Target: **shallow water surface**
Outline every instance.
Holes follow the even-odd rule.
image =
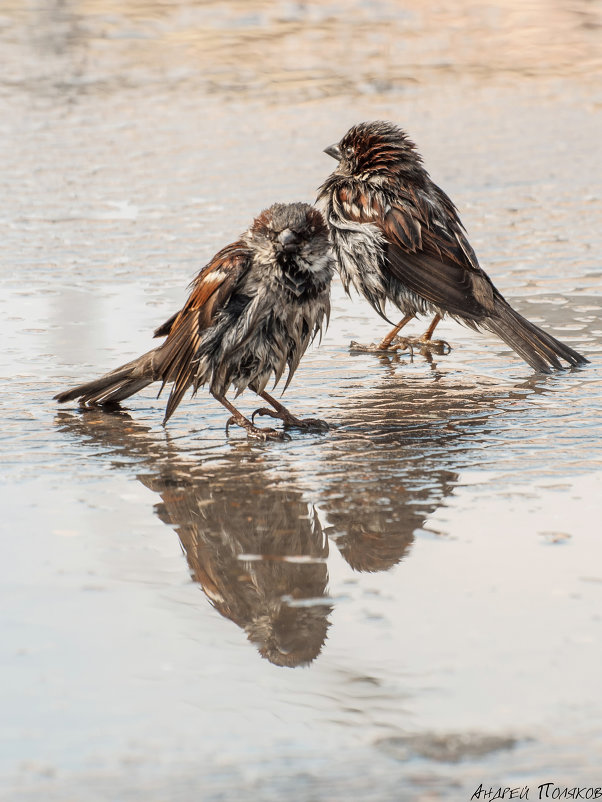
[[[602,627],[602,386],[600,145],[602,130],[599,61],[600,3],[544,4],[440,4],[426,16],[420,3],[353,3],[353,15],[339,3],[137,3],[7,3],[0,19],[0,40],[7,63],[0,85],[0,218],[3,228],[0,310],[2,341],[2,481],[0,798],[63,800],[469,799],[478,786],[532,788],[549,781],[570,786],[600,786]],[[295,414],[325,418],[332,428],[325,434],[293,432],[290,442],[257,444],[235,429],[225,436],[226,411],[203,392],[184,401],[165,430],[161,425],[164,403],[150,387],[117,413],[55,406],[56,391],[107,370],[149,349],[151,332],[183,302],[187,283],[216,250],[240,234],[259,210],[274,201],[309,200],[332,166],[322,150],[359,119],[390,118],[409,128],[433,176],[455,200],[481,262],[518,310],[591,358],[587,367],[539,377],[497,340],[444,321],[437,332],[453,345],[448,356],[349,354],[349,341],[373,341],[388,328],[363,302],[334,286],[332,321],[324,340],[307,354],[284,400]],[[246,393],[239,404],[247,414],[259,405]]]

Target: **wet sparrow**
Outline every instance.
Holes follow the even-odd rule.
[[[330,284],[334,268],[326,226],[320,212],[305,203],[276,204],[261,213],[239,240],[221,250],[193,281],[191,294],[183,308],[155,331],[155,337],[166,337],[165,342],[153,350],[97,379],[54,396],[60,403],[79,398],[81,405],[115,405],[155,381],[172,385],[163,424],[169,420],[189,387],[195,393],[203,384],[231,414],[227,427],[235,423],[245,428],[250,436],[262,439],[281,439],[283,435],[275,430],[257,427],[240,413],[225,397],[231,386],[237,394],[249,387],[272,407],[254,412],[280,418],[286,426],[327,428],[322,421],[297,419],[264,390],[273,375],[276,384],[288,367],[286,390],[308,345],[328,322]]]
[[[514,350],[535,370],[549,372],[550,368],[562,368],[561,358],[571,365],[585,364],[587,359],[524,318],[509,305],[480,266],[466,235],[453,202],[430,178],[414,145],[400,128],[388,122],[378,121],[356,125],[349,130],[338,144],[328,147],[325,152],[338,161],[337,167],[320,188],[318,200],[323,203],[343,283],[347,291],[351,283],[382,317],[388,300],[402,312],[404,318],[374,349],[383,352],[396,346],[396,337],[400,329],[417,314],[431,314],[435,317],[421,342],[429,346],[436,325],[445,314],[473,328],[492,331]]]

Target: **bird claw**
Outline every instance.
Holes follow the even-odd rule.
[[[324,432],[328,431],[330,428],[329,424],[323,420],[315,418],[310,418],[298,419],[293,417],[292,420],[284,420],[285,426],[287,426],[302,429]]]
[[[264,428],[258,427],[252,424],[248,425],[239,421],[232,415],[226,423],[226,435],[228,435],[230,425],[238,425],[244,427],[248,437],[253,439],[265,441],[272,440],[282,441],[291,439],[289,435],[284,432],[271,428]],[[259,413],[268,411],[270,410],[257,410]],[[254,416],[251,417],[253,421]]]
[[[389,343],[383,347],[382,344],[373,343],[369,345],[362,345],[352,340],[350,347],[351,353],[397,354],[406,351],[413,356],[415,350],[422,352],[430,352],[442,355],[446,355],[450,353],[452,349],[451,345],[447,342],[443,340],[432,340],[421,337],[396,337]]]
[[[432,340],[422,337],[417,340],[416,345],[423,349],[442,355],[446,355],[450,353],[453,347],[445,340]]]
[[[321,431],[324,432],[329,430],[329,425],[323,420],[315,418],[310,418],[300,419],[289,413],[280,413],[268,408],[259,408],[253,412],[251,419],[253,423],[256,415],[262,416],[265,415],[282,420],[285,428],[295,428],[307,430]]]
[[[408,349],[413,354],[415,348],[418,352],[425,353],[434,353],[440,355],[446,355],[450,353],[452,349],[451,345],[447,342],[443,340],[432,340],[423,335],[420,337],[399,337],[394,339],[391,344],[390,348],[397,348]]]
[[[247,436],[250,438],[265,441],[270,440],[283,441],[292,439],[286,432],[277,430],[272,428],[264,428],[253,426],[247,429]]]
[[[280,416],[274,411],[268,408],[259,408],[252,413],[251,418],[252,423],[254,423],[255,417],[256,415],[263,416],[269,416],[273,418],[280,418]]]
[[[227,421],[225,427],[225,432],[227,437],[229,433],[229,427],[232,425],[239,425],[238,422],[234,416],[231,416]]]
[[[383,347],[381,343],[372,343],[368,345],[364,345],[353,341],[350,344],[350,353],[370,353],[379,354],[396,353],[406,350],[413,355],[413,348],[408,338],[396,338],[390,343]]]

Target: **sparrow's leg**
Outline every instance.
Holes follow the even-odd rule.
[[[388,350],[401,329],[416,316],[412,313],[413,314],[408,314],[402,319],[398,325],[393,328],[391,332],[380,342],[377,348],[379,350]]]
[[[441,340],[433,340],[432,337],[435,330],[442,318],[440,314],[435,314],[426,332],[420,338],[400,338],[402,347],[414,346],[423,351],[434,352],[440,354],[448,354],[452,349],[448,342]]]
[[[405,316],[389,333],[379,344],[375,343],[368,345],[361,345],[353,340],[350,345],[351,352],[368,352],[372,353],[395,352],[408,347],[409,338],[396,338],[399,331],[411,320],[415,317],[414,313]]]
[[[433,340],[432,337],[434,332],[442,317],[437,312],[434,316],[426,332],[420,338],[412,337],[404,337],[394,338],[390,344],[389,349],[401,348],[405,349],[410,348],[411,350],[415,347],[423,352],[433,352],[439,354],[448,354],[451,350],[451,346],[445,340]],[[405,317],[400,326],[405,325]]]
[[[270,404],[275,409],[264,408],[260,408],[255,411],[252,416],[252,422],[256,415],[267,415],[272,417],[281,419],[286,427],[291,427],[303,429],[312,429],[320,431],[325,431],[329,429],[328,424],[324,421],[313,418],[299,419],[291,413],[281,404],[266,392],[263,391],[257,394]]]
[[[432,341],[432,336],[436,327],[441,320],[441,316],[437,313],[433,318],[430,325],[425,333],[421,338],[422,341],[427,342]]]
[[[443,340],[433,340],[432,336],[442,317],[437,313],[434,317],[428,329],[420,339],[420,343],[427,348],[439,351],[442,353],[449,353],[451,350],[449,343]]]
[[[362,346],[355,342],[350,343],[352,351],[379,353],[395,352],[402,350],[408,350],[413,353],[414,348],[432,351],[445,355],[451,351],[451,346],[445,340],[432,340],[432,336],[436,327],[442,318],[439,314],[435,315],[425,334],[418,338],[414,337],[398,337],[398,332],[416,315],[408,313],[400,322],[378,345]]]
[[[230,426],[236,424],[246,429],[248,436],[256,439],[265,440],[279,440],[290,439],[285,433],[269,428],[261,428],[257,427],[233,406],[224,396],[212,392],[212,395],[232,414],[226,424],[226,434],[228,434],[228,430]]]

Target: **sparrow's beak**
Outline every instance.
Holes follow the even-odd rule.
[[[342,157],[341,151],[338,144],[334,144],[324,149],[325,153],[333,158],[338,161],[341,161]]]
[[[296,233],[287,228],[278,235],[278,240],[284,252],[292,252],[297,249],[299,242],[299,238]]]

